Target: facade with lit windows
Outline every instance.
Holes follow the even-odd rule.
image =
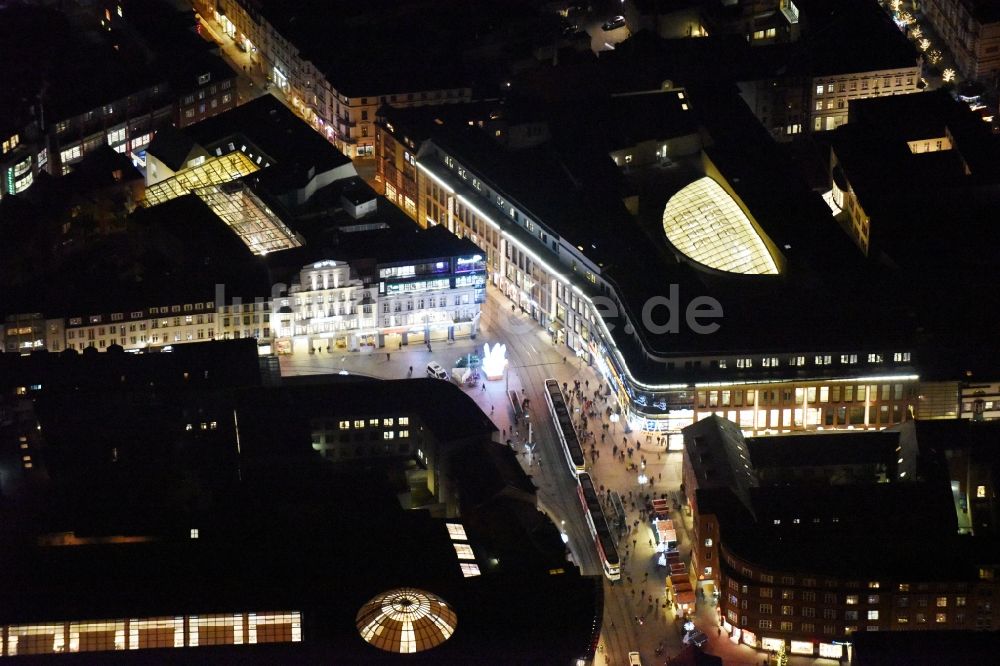
[[[253,612],[146,618],[125,618],[9,625],[1,627],[3,643],[0,647],[0,657],[105,652],[120,650],[144,650],[158,648],[193,648],[209,646],[236,646],[272,643],[293,643],[302,641],[301,613],[297,611],[280,612]]]
[[[469,241],[450,238],[431,255],[415,252],[410,260],[388,257],[361,271],[359,262],[325,260],[306,265],[285,293],[246,300],[234,297],[230,302],[200,301],[153,306],[128,311],[99,313],[48,319],[40,313],[7,316],[0,331],[4,351],[23,354],[37,349],[82,351],[92,347],[102,352],[114,345],[133,351],[208,340],[255,338],[265,349],[287,354],[296,351],[355,350],[428,343],[472,336],[478,331],[481,304],[485,301],[485,261],[479,249]],[[437,246],[435,239],[428,239],[428,245]]]
[[[290,286],[287,296],[273,299],[274,317],[273,335],[278,353],[287,353],[299,348],[322,351],[336,349],[358,350],[364,348],[384,347],[390,350],[411,344],[424,344],[474,335],[477,330],[481,304],[485,301],[485,263],[478,249],[470,242],[464,253],[430,258],[416,257],[408,261],[378,261],[375,275],[362,275],[347,262],[331,260],[320,261],[303,268],[299,275],[299,282]]]
[[[996,630],[996,621],[990,609],[996,592],[992,569],[983,569],[978,577],[972,576],[966,580],[947,580],[900,578],[865,580],[854,577],[833,577],[801,572],[776,570],[743,557],[722,544],[721,551],[719,612],[721,624],[731,641],[767,651],[785,649],[786,653],[832,658],[848,657],[852,635],[856,632],[934,630]]]

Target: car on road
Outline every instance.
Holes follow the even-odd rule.
[[[699,648],[703,647],[708,642],[708,637],[702,631],[695,629],[686,634],[682,640],[683,644],[692,644]]]
[[[642,666],[642,663],[640,653],[637,651],[632,651],[628,653],[629,663],[628,661],[629,666]]]
[[[446,380],[448,379],[448,373],[441,365],[435,362],[429,362],[426,367],[426,373],[428,377]]]
[[[602,25],[602,30],[607,31],[611,31],[621,27],[625,26],[626,21],[624,16],[619,15],[614,17],[610,19]]]

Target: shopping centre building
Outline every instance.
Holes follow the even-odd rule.
[[[420,225],[445,227],[484,248],[491,284],[583,362],[592,365],[604,376],[634,429],[667,433],[673,449],[681,448],[680,428],[711,414],[725,416],[749,433],[770,434],[830,429],[879,429],[913,418],[957,416],[962,390],[956,364],[946,369],[917,333],[912,304],[892,302],[901,278],[865,261],[833,221],[821,198],[801,183],[738,102],[726,105],[716,90],[696,93],[667,84],[663,90],[616,96],[592,106],[631,123],[628,134],[598,123],[598,140],[583,127],[598,111],[523,110],[513,104],[487,109],[477,106],[410,110],[383,107],[377,145],[377,171],[389,198]],[[878,308],[837,294],[868,291],[874,283],[886,292]],[[654,165],[637,171],[632,166],[653,142]],[[709,108],[694,117],[699,101]]]

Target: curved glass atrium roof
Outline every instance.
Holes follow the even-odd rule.
[[[720,271],[745,274],[778,274],[777,266],[761,237],[733,198],[711,177],[702,177],[682,189],[669,199],[663,214],[663,227],[668,240],[681,252],[693,261]]]
[[[451,637],[457,624],[456,613],[445,601],[433,594],[413,588],[399,588],[379,594],[366,603],[359,611],[356,618],[356,625],[361,636],[365,641],[382,650],[398,653],[413,653],[436,647]]]

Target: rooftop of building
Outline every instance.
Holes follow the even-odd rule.
[[[750,505],[750,489],[758,484],[751,463],[751,456],[739,427],[726,419],[713,415],[684,428],[685,456],[693,470],[698,488],[729,488],[749,509]]]
[[[0,76],[0,88],[6,91],[0,104],[0,117],[41,120],[43,116],[37,100],[41,94],[45,121],[51,124],[120,100],[147,87],[166,82],[166,72],[138,58],[127,58],[114,48],[114,40],[94,21],[93,25],[76,26],[62,13],[53,9],[21,4],[9,4],[0,9],[0,55],[5,63],[4,72]],[[59,44],[59,48],[44,48],[44,44]]]
[[[831,219],[829,209],[790,167],[778,148],[730,87],[696,85],[686,88],[691,113],[713,144],[705,150],[707,161],[687,161],[658,177],[627,179],[598,144],[578,140],[572,128],[580,124],[552,105],[546,108],[554,135],[546,143],[518,150],[505,148],[477,127],[451,123],[429,126],[434,143],[521,208],[526,216],[572,243],[600,268],[602,276],[616,285],[635,321],[651,297],[666,295],[669,285],[678,285],[682,296],[681,311],[694,296],[711,295],[722,304],[725,316],[720,331],[702,336],[682,325],[680,332],[656,335],[641,329],[646,348],[665,354],[734,353],[800,348],[805,337],[814,351],[867,347],[876,339],[883,345],[901,345],[913,338],[912,316],[889,307],[879,311],[878,321],[864,303],[832,297],[840,289],[862,288],[877,279],[887,287],[902,287],[881,266],[869,265]],[[710,271],[682,260],[663,235],[663,209],[672,196],[703,174],[709,160],[714,165],[783,259],[782,276],[743,276]],[[633,373],[647,382],[670,380],[666,364],[650,362],[613,318],[616,340]],[[536,242],[499,214],[492,215],[509,233],[531,245]],[[458,179],[444,166],[422,157],[423,164],[441,178]],[[638,219],[631,218],[622,201],[627,195],[638,191]],[[406,111],[386,110],[384,120],[405,122]],[[802,302],[823,302],[825,308],[801,308]],[[831,319],[853,322],[850,326],[830,327]],[[642,261],[636,261],[636,247],[647,248]],[[695,372],[709,380],[712,370],[707,367]],[[776,196],[776,184],[781,182],[781,196]],[[691,369],[676,369],[691,377]]]
[[[992,536],[960,536],[944,451],[974,442],[983,447],[995,446],[1000,437],[998,426],[975,431],[971,422],[951,421],[907,422],[911,433],[915,427],[921,462],[918,478],[877,483],[833,483],[791,482],[784,476],[780,485],[755,485],[748,488],[733,482],[712,487],[699,485],[696,492],[699,512],[717,515],[721,523],[721,540],[730,552],[767,570],[837,576],[847,580],[890,576],[897,580],[975,580],[979,563],[995,560],[1000,546]],[[906,449],[906,427],[891,432],[771,437],[746,440],[754,469],[769,466],[789,467],[880,462],[886,457],[894,458],[897,444]],[[695,429],[708,427],[699,422],[685,430],[685,456],[691,456]],[[736,429],[731,439],[741,437]]]
[[[403,2],[380,0],[363,4],[314,0],[291,4],[274,0],[262,2],[262,13],[282,36],[287,39],[324,74],[338,94],[350,97],[377,96],[471,86],[474,78],[460,55],[464,46],[490,26],[490,21],[505,16],[518,16],[521,3],[504,3],[477,5],[450,0],[444,1],[410,0]],[[330,41],[327,25],[342,25],[335,43]],[[410,39],[415,34],[420,34],[420,40]]]
[[[257,386],[261,381],[257,344],[251,339],[199,342],[175,346],[172,351],[138,355],[126,353],[119,348],[112,348],[107,353],[66,351],[60,352],[37,351],[28,355],[0,353],[0,390],[5,391],[18,387],[41,387],[36,390],[48,393],[68,393],[104,391],[130,391],[136,388],[145,389],[152,385],[163,388],[193,387],[214,388],[233,386]]]
[[[234,143],[244,138],[254,144],[275,169],[299,180],[308,180],[310,174],[322,173],[351,163],[349,159],[272,95],[263,95],[233,109],[190,126],[183,130],[194,142],[203,147],[212,155],[220,147],[223,153],[231,152],[227,144],[233,141],[237,151],[241,146]],[[258,178],[267,178],[270,167],[258,174]]]
[[[993,23],[1000,22],[1000,4],[995,0],[963,0],[963,4],[968,8],[971,16],[981,23]]]
[[[67,317],[145,309],[153,306],[215,301],[217,283],[223,285],[227,296],[255,297],[270,294],[270,284],[264,262],[250,253],[245,244],[196,195],[186,195],[152,208],[137,209],[129,219],[127,231],[96,238],[78,250],[60,255],[49,265],[46,280],[31,281],[32,287],[5,288],[0,295],[0,311],[9,314],[20,312],[44,312],[47,317]]]
[[[265,262],[277,281],[294,282],[298,272],[312,263],[329,260],[351,263],[354,268],[365,272],[357,277],[378,277],[374,272],[378,265],[481,254],[482,250],[468,239],[456,237],[443,227],[421,228],[404,212],[380,196],[376,197],[376,211],[356,219],[342,208],[341,196],[363,182],[353,178],[336,182],[320,190],[304,206],[294,209],[288,223],[307,240],[301,247],[267,255]],[[362,201],[368,199],[366,195],[356,197]]]
[[[893,469],[897,458],[896,451],[899,441],[899,433],[887,431],[794,435],[746,438],[746,442],[753,468],[875,464],[883,464]]]
[[[354,622],[360,607],[378,593],[409,585],[441,595],[454,609],[459,620],[454,635],[439,648],[410,657],[414,663],[520,662],[540,653],[566,662],[585,653],[600,599],[600,580],[583,578],[563,560],[564,547],[554,525],[532,507],[533,488],[507,450],[488,440],[495,427],[460,388],[433,380],[320,382],[315,378],[287,388],[227,390],[202,385],[39,395],[34,405],[46,440],[36,458],[51,470],[27,501],[0,503],[2,542],[0,561],[16,582],[0,592],[0,624],[285,610],[302,612],[302,643],[270,647],[196,648],[164,657],[227,664],[237,657],[254,663],[270,658],[285,663],[311,663],[331,657],[369,663],[396,663],[398,656],[381,653],[362,642]],[[482,575],[464,578],[447,526],[424,511],[403,511],[387,468],[377,459],[335,465],[312,451],[309,424],[316,418],[336,420],[384,413],[419,413],[422,425],[440,439],[469,438],[463,461],[480,473],[456,478],[459,491],[494,474],[530,499],[513,503],[502,496],[472,507],[469,521],[459,517]],[[100,657],[109,663],[119,657],[110,653]],[[201,420],[213,422],[210,429],[197,427]],[[54,540],[81,545],[47,545]]]
[[[798,41],[755,47],[753,50],[760,68],[758,77],[813,76],[832,76],[904,68],[917,66],[918,53],[916,49],[878,4],[861,0],[801,0],[795,3],[799,9],[802,33]]]
[[[360,378],[346,386],[339,384],[329,384],[321,378],[296,377],[286,379],[284,387],[274,395],[287,396],[283,399],[295,413],[322,413],[325,405],[336,404],[339,412],[363,415],[388,415],[405,409],[418,413],[424,423],[440,440],[454,440],[484,435],[488,437],[498,429],[468,394],[452,383],[428,378],[386,381],[365,380]],[[250,400],[260,400],[261,409],[269,398],[265,393],[255,393],[246,397]]]

